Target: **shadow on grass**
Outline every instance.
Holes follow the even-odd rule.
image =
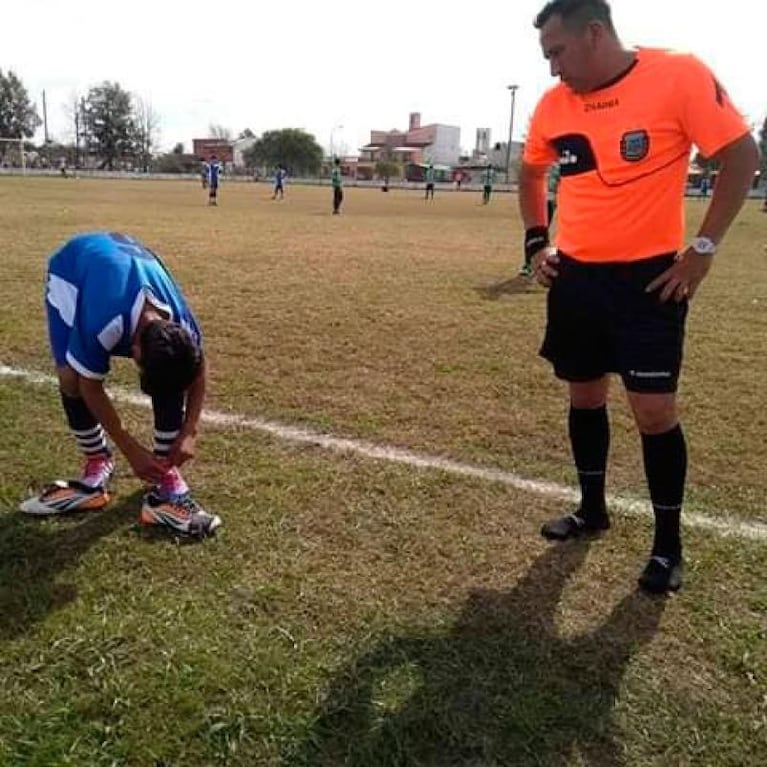
[[[17,512],[0,513],[0,639],[9,639],[21,635],[37,622],[75,599],[77,595],[74,585],[59,580],[62,573],[76,566],[82,556],[101,539],[121,528],[127,528],[135,521],[143,491],[136,491],[105,511],[66,515],[58,518],[36,518]]]
[[[475,288],[480,297],[486,300],[498,300],[505,296],[529,293],[537,290],[538,286],[528,278],[521,275],[519,275],[498,282],[487,285],[479,286]]]
[[[563,637],[555,624],[556,609],[566,581],[584,560],[589,544],[576,543],[553,547],[536,560],[524,578],[509,592],[479,591],[471,594],[450,633],[389,637],[341,672],[326,693],[304,742],[283,752],[283,765],[341,765],[365,767],[428,765],[435,767],[495,767],[571,764],[578,754],[583,765],[624,765],[613,716],[616,697],[631,655],[656,632],[665,603],[634,592],[615,606],[607,620],[591,634]]]

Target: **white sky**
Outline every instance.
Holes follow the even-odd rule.
[[[15,70],[40,108],[42,89],[47,93],[49,133],[57,139],[71,139],[72,130],[64,104],[103,80],[111,80],[150,101],[161,120],[161,145],[168,149],[181,140],[190,152],[192,138],[206,136],[210,123],[221,124],[236,134],[248,126],[255,132],[297,126],[314,134],[320,143],[353,152],[368,141],[370,129],[406,128],[409,111],[421,111],[423,125],[435,122],[460,126],[462,148],[473,149],[476,127],[491,127],[493,142],[507,139],[511,101],[506,85],[517,83],[514,138],[521,139],[536,101],[552,82],[531,22],[544,0],[263,0],[198,1],[160,0],[30,0],[3,4],[0,70]],[[711,66],[749,121],[760,124],[767,111],[764,28],[755,16],[762,0],[729,0],[724,4],[694,0],[612,0],[613,18],[624,44],[670,47],[694,52]]]

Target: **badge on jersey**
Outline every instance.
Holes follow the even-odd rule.
[[[634,130],[624,134],[621,139],[621,157],[628,162],[636,162],[640,161],[646,157],[649,151],[650,143],[649,135],[646,130]]]

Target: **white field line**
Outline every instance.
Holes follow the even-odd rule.
[[[571,487],[549,482],[524,478],[510,472],[468,464],[442,457],[425,455],[402,449],[358,440],[337,437],[301,427],[297,427],[263,419],[218,411],[205,410],[202,416],[204,422],[219,428],[236,428],[263,432],[285,441],[316,446],[336,453],[352,453],[372,459],[400,463],[417,468],[435,470],[506,485],[525,492],[567,502],[577,502],[580,494]],[[767,524],[739,520],[731,516],[698,512],[685,512],[683,519],[687,527],[713,532],[718,535],[761,541],[767,540]],[[652,517],[652,508],[648,502],[621,496],[608,496],[608,502],[611,508],[628,515]],[[52,376],[0,364],[0,377],[20,378],[29,383],[50,386],[56,385],[56,379]],[[110,394],[116,401],[145,408],[152,406],[148,397],[118,387],[110,388]]]

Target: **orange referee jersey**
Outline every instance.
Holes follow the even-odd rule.
[[[537,104],[523,154],[524,163],[546,166],[558,161],[561,173],[558,201],[557,247],[577,260],[593,262],[638,260],[681,249],[684,238],[684,191],[693,144],[707,157],[749,132],[749,128],[709,69],[694,56],[652,49],[638,49],[635,65],[616,82],[588,94],[576,94],[562,83],[549,90]]]

